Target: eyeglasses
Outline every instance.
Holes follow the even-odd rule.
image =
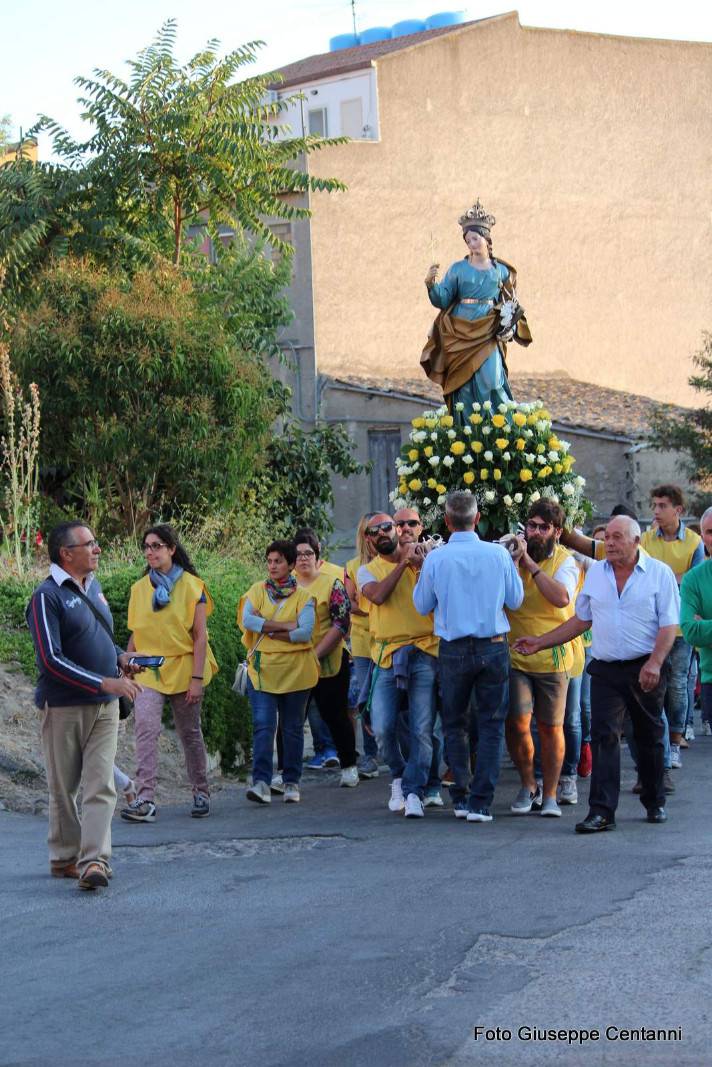
[[[408,519],[410,520],[397,521],[395,524],[397,528],[401,528],[405,527],[416,528],[421,525],[420,519]]]
[[[156,542],[150,543],[144,543],[142,550],[145,553],[149,551],[157,551],[163,548],[167,547],[164,543]]]
[[[526,526],[527,529],[543,532],[553,528],[553,524],[549,523],[538,523],[530,521],[527,521]]]
[[[312,549],[296,553],[296,559],[308,559],[315,556],[315,552]]]
[[[71,543],[62,547],[69,549],[76,548],[95,548],[99,546],[99,542],[95,539],[92,539],[82,543]]]
[[[367,536],[376,536],[379,531],[389,532],[395,528],[395,522],[388,520],[368,527],[365,532]]]

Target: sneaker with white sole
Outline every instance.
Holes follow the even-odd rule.
[[[542,803],[542,793],[538,787],[533,793],[526,787],[522,787],[519,791],[514,801],[510,807],[511,813],[517,815],[529,814],[534,810],[539,810]]]
[[[704,721],[702,725],[702,736],[712,736],[712,725],[708,721]]]
[[[467,822],[481,822],[481,823],[493,821],[493,817],[488,808],[483,808],[481,809],[475,809],[467,812]]]
[[[454,801],[453,807],[453,811],[456,818],[461,819],[466,819],[468,814],[468,806],[466,801],[462,800]]]
[[[121,817],[127,821],[140,822],[150,822],[155,821],[157,813],[156,805],[152,801],[136,798],[134,801],[121,811]]]
[[[684,735],[685,739],[689,742],[695,740],[695,734],[693,725],[691,723],[686,726]]]
[[[246,792],[247,799],[261,804],[271,804],[271,795],[270,788],[265,781],[258,781],[248,788]]]
[[[405,805],[405,798],[402,791],[402,778],[394,778],[391,784],[391,796],[388,802],[388,806],[389,810],[395,813],[403,812]]]
[[[340,782],[340,787],[349,788],[355,788],[359,783],[359,774],[357,766],[353,764],[353,766],[346,768],[341,771]]]
[[[202,793],[198,793],[194,796],[193,805],[191,811],[191,817],[198,818],[210,816],[210,801],[208,796]]]
[[[439,790],[434,790],[431,792],[426,792],[424,800],[424,808],[436,807],[440,808],[444,807],[444,802]]]
[[[295,783],[285,783],[284,788],[284,803],[299,803],[301,798],[299,786]]]
[[[540,812],[540,815],[544,817],[561,817],[562,813],[554,797],[548,797],[543,799]]]
[[[680,744],[670,744],[670,764],[672,769],[681,769],[682,763],[680,749]]]
[[[405,818],[422,818],[424,815],[424,808],[423,803],[417,794],[409,793],[405,802]]]
[[[278,773],[274,775],[273,774],[270,785],[270,790],[273,795],[284,795],[285,787],[282,774]]]
[[[359,777],[364,780],[373,779],[379,777],[379,769],[377,760],[373,757],[366,757],[364,756],[358,764],[358,769]]]
[[[561,776],[559,782],[559,793],[558,800],[559,804],[568,805],[575,805],[578,801],[577,785],[575,777],[571,776]]]

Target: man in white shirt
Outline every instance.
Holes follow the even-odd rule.
[[[575,826],[578,833],[590,833],[613,829],[620,788],[620,736],[625,710],[630,713],[638,749],[639,774],[642,784],[641,801],[647,810],[647,822],[662,823],[667,819],[663,786],[663,705],[668,667],[666,660],[674,641],[679,620],[680,599],[675,576],[668,566],[639,551],[641,531],[636,521],[622,515],[610,521],[605,532],[606,560],[592,564],[576,603],[576,614],[561,626],[539,637],[520,637],[516,649],[525,655],[569,641],[593,624],[592,657],[588,670],[591,676],[592,748],[593,763],[588,816]]]

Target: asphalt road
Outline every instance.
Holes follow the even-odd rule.
[[[698,738],[685,755],[665,826],[649,826],[630,788],[634,776],[627,757],[617,832],[585,837],[573,834],[574,823],[586,811],[584,782],[578,807],[565,810],[561,821],[507,814],[516,786],[512,769],[503,770],[492,825],[465,824],[447,808],[413,821],[388,813],[386,777],[341,791],[334,775],[313,776],[304,783],[302,804],[261,807],[245,802],[243,786],[217,796],[210,820],[190,820],[185,808],[161,809],[155,825],[114,824],[114,879],[109,890],[92,895],[48,876],[43,819],[0,812],[0,945],[2,973],[0,1064],[24,1067],[124,1065],[278,1067],[397,1067],[538,1064],[708,1065],[712,986],[710,783],[712,738]],[[678,1041],[628,1041],[606,1035],[606,1027],[682,1029]],[[524,1039],[518,1028],[600,1031],[599,1040]],[[478,1025],[501,1033],[493,1041],[475,1033]]]

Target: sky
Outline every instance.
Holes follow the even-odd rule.
[[[120,5],[61,0],[0,0],[0,40],[4,44],[0,69],[0,116],[11,115],[13,136],[31,127],[40,113],[48,114],[77,137],[83,135],[74,76],[91,74],[95,68],[108,69],[122,77],[125,60],[150,43],[161,24],[171,16],[178,21],[178,56],[186,60],[210,38],[219,38],[226,51],[249,40],[265,41],[255,72],[271,70],[292,61],[328,50],[330,36],[352,31],[352,0],[240,0],[121,0]],[[421,18],[442,10],[465,10],[469,18],[482,18],[517,9],[522,25],[560,28],[599,33],[712,42],[712,4],[707,0],[567,0],[486,1],[478,4],[461,0],[355,0],[357,28],[391,24],[408,17]],[[49,158],[49,142],[40,140],[40,157]]]

